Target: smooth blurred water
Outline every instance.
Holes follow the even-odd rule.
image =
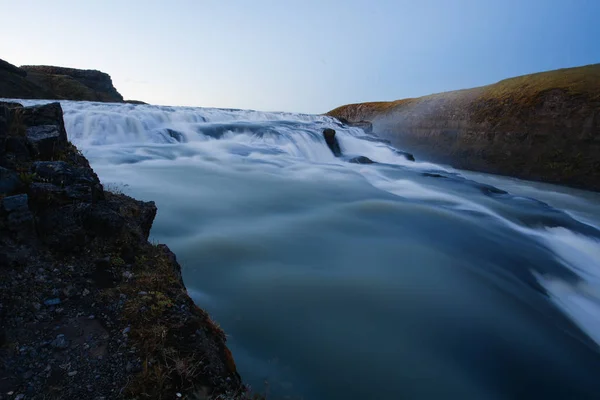
[[[159,211],[151,236],[173,248],[183,268],[186,286],[198,305],[208,310],[229,335],[228,342],[244,380],[258,391],[269,391],[269,398],[342,399],[600,399],[600,230],[600,194],[461,171],[432,164],[407,161],[386,144],[366,137],[360,129],[343,127],[329,117],[252,111],[62,102],[69,138],[82,149],[103,181],[139,198],[156,201]],[[333,157],[320,134],[325,127],[334,128],[345,155],[366,155],[380,164],[359,166]]]

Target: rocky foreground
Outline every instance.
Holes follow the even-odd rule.
[[[328,113],[344,122],[368,126],[368,121],[372,122],[373,132],[421,158],[450,164],[459,168],[506,175],[600,191],[600,63],[583,67],[558,70],[508,79],[488,86],[390,102],[378,102],[351,104],[334,109]]]
[[[103,399],[126,398],[247,398],[230,352],[225,345],[225,333],[188,297],[175,256],[165,245],[148,243],[148,236],[157,210],[154,202],[142,202],[121,194],[106,191],[87,161],[67,139],[60,103],[26,108],[14,103],[0,103],[0,287],[0,399]]]

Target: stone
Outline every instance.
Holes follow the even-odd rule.
[[[336,131],[330,128],[327,128],[323,130],[323,135],[325,139],[327,145],[332,152],[336,157],[340,157],[342,154],[339,144],[335,136],[336,135]]]
[[[61,300],[58,298],[51,298],[53,299],[48,299],[44,301],[44,303],[46,306],[50,306],[57,305],[61,303]]]
[[[67,135],[64,126],[62,106],[57,102],[47,104],[21,108],[15,110],[15,118],[19,118],[22,124],[28,127],[48,125],[56,125],[60,133],[60,142],[67,142]]]
[[[2,210],[9,214],[16,211],[22,211],[28,209],[28,197],[26,193],[17,195],[6,197],[2,200]]]
[[[49,182],[62,187],[78,183],[81,184],[93,184],[98,183],[96,178],[93,174],[91,170],[84,168],[80,168],[72,166],[63,161],[37,161],[32,164],[31,171],[39,176],[39,178],[47,182]]]
[[[5,168],[0,167],[0,195],[10,195],[17,191],[21,185],[19,177],[15,172]]]
[[[105,237],[116,235],[121,231],[125,224],[124,218],[115,211],[104,205],[95,205],[85,204],[80,210],[80,216],[84,229],[97,235]]]
[[[56,336],[56,337],[51,343],[52,347],[60,349],[65,349],[69,347],[69,343],[64,334],[60,334]]]
[[[415,161],[415,160],[414,156],[410,153],[395,149],[394,151],[395,153],[404,157],[409,161]]]
[[[62,133],[58,125],[38,125],[29,127],[26,130],[26,136],[29,143],[37,157],[44,159],[50,158],[54,155],[56,150],[66,144],[66,137]]]
[[[363,156],[357,156],[359,157],[355,157],[349,160],[350,163],[363,164],[371,164],[376,163],[367,157]]]
[[[48,245],[57,250],[64,251],[74,251],[84,246],[88,238],[78,215],[80,207],[76,204],[69,204],[61,207],[56,207],[45,210],[37,210],[37,229],[40,239]]]
[[[26,139],[22,137],[10,136],[6,138],[5,147],[7,153],[13,153],[14,156],[21,161],[30,161],[30,153],[28,148]]]

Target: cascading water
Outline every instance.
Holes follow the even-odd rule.
[[[343,399],[460,398],[466,399],[597,398],[600,388],[600,194],[459,171],[428,163],[408,161],[387,144],[325,116],[250,111],[75,102],[62,102],[68,136],[84,153],[104,183],[122,185],[134,197],[156,201],[160,210],[151,235],[171,246],[183,266],[186,285],[197,303],[210,312],[230,336],[229,343],[243,378],[261,392],[266,380],[271,398]],[[335,128],[344,155],[365,155],[379,164],[357,165],[333,156],[322,137],[323,128]]]

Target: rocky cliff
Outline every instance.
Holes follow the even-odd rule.
[[[27,66],[17,67],[0,59],[0,97],[6,98],[39,99],[57,99],[114,102],[122,102],[123,98],[115,88],[109,75],[103,72],[92,70],[86,70],[49,66]]]
[[[147,239],[157,210],[153,202],[141,202],[122,194],[106,191],[86,160],[68,140],[59,103],[27,108],[14,103],[0,103],[0,289],[0,398],[18,398],[37,399],[190,398],[194,395],[218,398],[247,398],[231,354],[225,344],[225,334],[188,296],[175,255],[164,245],[149,243]]]
[[[377,102],[346,105],[330,111],[329,115],[351,122],[366,120],[372,121],[374,132],[396,145],[414,153],[418,157],[451,164],[456,167],[566,185],[600,191],[600,64],[564,69],[512,78],[488,86],[390,102]]]

